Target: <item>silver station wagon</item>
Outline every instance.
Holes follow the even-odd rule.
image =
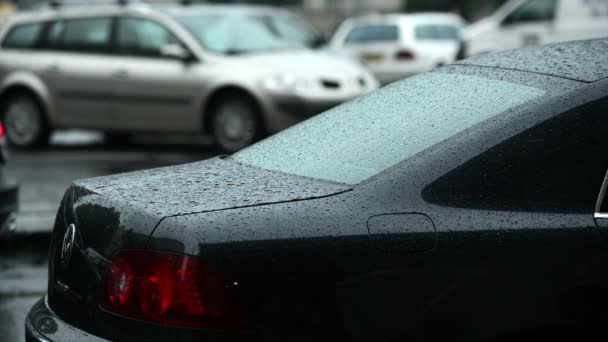
[[[34,11],[26,11],[11,18],[0,34],[0,106],[8,142],[17,147],[44,146],[52,129],[75,128],[100,129],[111,138],[124,139],[137,132],[212,133],[220,147],[227,151],[236,151],[269,134],[276,132],[341,103],[377,89],[379,84],[372,74],[355,59],[309,47],[318,41],[318,35],[306,21],[287,11],[261,6],[230,6],[127,3],[123,4],[52,6]]]

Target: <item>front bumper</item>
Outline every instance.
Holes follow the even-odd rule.
[[[93,342],[108,341],[92,335],[76,328],[64,322],[49,308],[46,296],[36,303],[30,311],[25,321],[25,336],[27,342],[68,341],[89,341]]]

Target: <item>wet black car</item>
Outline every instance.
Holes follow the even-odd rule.
[[[5,168],[7,154],[6,151],[6,144],[4,134],[4,127],[0,121],[0,237],[9,233],[10,233],[16,229],[16,223],[18,204],[18,186],[10,179],[6,173]]]
[[[576,340],[603,335],[608,317],[608,239],[608,204],[604,199],[608,158],[608,40],[595,40],[493,54],[471,59],[399,82],[323,114],[233,155],[185,165],[78,181],[67,190],[57,216],[52,239],[47,295],[33,307],[26,321],[27,338],[36,341],[113,340],[117,341],[188,340],[341,341],[490,341],[531,337],[570,336]]]

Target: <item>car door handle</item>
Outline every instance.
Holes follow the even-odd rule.
[[[116,78],[120,78],[123,79],[128,77],[128,72],[125,70],[121,69],[116,71],[112,74],[112,77]]]

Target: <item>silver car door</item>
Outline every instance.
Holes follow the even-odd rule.
[[[113,17],[91,17],[56,21],[50,25],[44,46],[46,50],[43,62],[39,67],[39,73],[49,88],[54,101],[57,125],[61,127],[94,128],[104,129],[110,127],[114,121],[112,115],[113,110],[112,101],[114,82],[112,73],[116,68],[116,59],[111,54],[110,38]]]
[[[195,60],[187,58],[191,55],[182,43],[163,24],[151,19],[129,16],[120,18],[117,27],[117,48],[120,54],[120,65],[115,77],[118,101],[116,109],[117,121],[125,128],[147,131],[199,131],[201,127],[201,119],[202,115],[200,105],[196,99],[200,97],[202,81],[194,70],[198,64]]]

